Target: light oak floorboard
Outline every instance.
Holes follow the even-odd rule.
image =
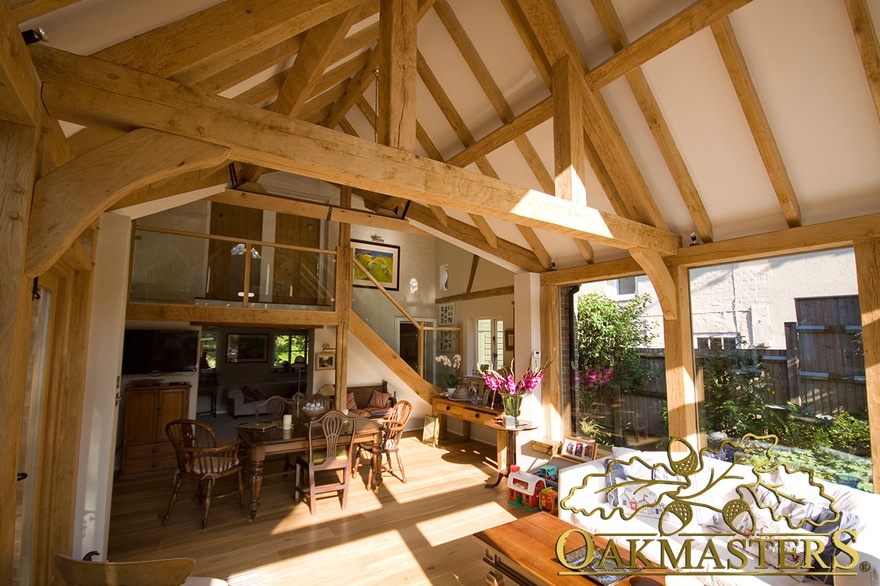
[[[465,442],[453,436],[437,449],[421,443],[420,435],[410,434],[401,443],[408,484],[386,474],[378,494],[365,489],[367,466],[363,465],[350,488],[346,511],[332,494],[319,498],[317,515],[311,517],[307,502],[292,502],[293,474],[264,479],[259,513],[255,521],[248,522],[245,509],[239,509],[235,495],[213,501],[207,529],[200,530],[201,513],[191,486],[184,483],[168,525],[161,525],[174,477],[170,471],[114,483],[108,560],[121,561],[183,556],[196,558],[195,575],[225,578],[234,586],[265,586],[299,584],[443,584],[484,585],[487,568],[481,561],[482,550],[471,537],[475,532],[530,514],[508,503],[505,483],[491,490],[483,487],[487,479],[494,479],[494,447],[476,442]],[[228,491],[230,483],[217,486],[217,493]],[[222,427],[223,416],[207,421]],[[267,468],[280,464],[268,461]]]

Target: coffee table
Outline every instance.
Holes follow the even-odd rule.
[[[473,538],[484,547],[483,561],[490,567],[487,577],[487,584],[503,585],[507,583],[527,585],[580,586],[595,584],[587,575],[558,575],[568,569],[557,560],[555,548],[557,539],[566,531],[575,527],[546,512],[540,512],[476,533]],[[663,576],[642,577],[634,575],[620,582],[615,586],[632,586],[666,584]],[[567,545],[573,550],[577,547],[576,539],[572,538]],[[595,537],[596,545],[605,546],[601,537]]]

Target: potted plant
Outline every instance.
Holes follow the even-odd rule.
[[[435,361],[450,369],[444,376],[444,381],[450,396],[454,393],[461,380],[458,375],[458,370],[461,364],[461,356],[457,353],[451,358],[445,354],[436,355]]]

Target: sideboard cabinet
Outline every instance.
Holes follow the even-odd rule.
[[[190,385],[185,383],[176,385],[138,386],[127,388],[123,435],[123,457],[120,478],[152,471],[171,470],[176,469],[176,460],[174,450],[165,433],[165,425],[172,420],[188,418]]]

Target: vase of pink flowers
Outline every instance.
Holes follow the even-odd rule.
[[[531,394],[543,378],[546,364],[536,371],[528,369],[521,379],[517,380],[513,370],[513,360],[509,368],[503,368],[497,371],[493,370],[488,370],[481,372],[487,387],[501,395],[504,406],[505,417],[513,417],[514,425],[518,425],[518,418],[521,412],[522,401],[525,396]]]

